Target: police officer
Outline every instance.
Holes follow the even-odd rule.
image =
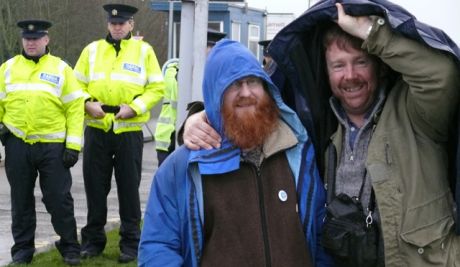
[[[215,46],[216,42],[217,42],[226,36],[226,32],[222,32],[209,28],[207,30],[207,55],[210,51],[211,48]]]
[[[262,47],[263,51],[263,60],[262,64],[265,71],[270,75],[272,75],[276,68],[276,65],[271,57],[268,53],[268,47],[271,41],[272,40],[263,40],[258,42],[258,44]]]
[[[158,162],[158,166],[160,166],[167,156],[175,150],[175,126],[177,115],[177,98],[178,88],[177,77],[179,69],[179,60],[175,58],[169,60],[163,65],[162,72],[164,76],[165,84],[165,91],[161,111],[157,122],[154,136]]]
[[[173,152],[175,148],[175,127],[177,116],[177,105],[178,85],[177,80],[179,68],[179,59],[175,58],[169,60],[163,65],[162,70],[165,81],[165,92],[162,107],[156,126],[155,135],[154,134],[158,162],[158,166],[160,166],[167,156]],[[207,33],[207,53],[216,43],[216,42],[225,37],[227,34],[213,29],[208,28]],[[190,106],[197,105],[197,104],[201,106],[201,103],[194,102],[190,104],[188,110],[190,110]]]
[[[73,200],[70,192],[72,180],[69,168],[77,162],[82,140],[84,113],[84,101],[83,94],[71,68],[63,60],[50,54],[47,46],[49,42],[48,30],[51,26],[50,22],[42,20],[26,20],[16,23],[22,30],[23,53],[5,62],[0,68],[0,121],[5,127],[2,136],[6,157],[5,166],[7,178],[11,188],[12,228],[14,243],[11,249],[13,264],[31,263],[35,250],[34,239],[36,222],[34,188],[38,173],[40,177],[39,182],[43,197],[42,200],[51,216],[51,221],[56,232],[61,238],[55,243],[66,264],[77,266],[80,262],[80,247],[78,242]]]
[[[142,126],[149,120],[151,107],[163,98],[164,83],[160,68],[153,48],[146,42],[132,38],[134,23],[133,15],[138,11],[136,7],[120,4],[107,4],[102,7],[108,14],[108,34],[105,39],[94,41],[84,48],[77,62],[74,71],[86,95],[85,109],[86,113],[86,121],[83,170],[88,210],[86,226],[82,230],[82,257],[93,257],[102,253],[106,244],[106,235],[104,229],[107,218],[107,196],[111,188],[111,177],[114,170],[119,202],[119,212],[121,221],[120,232],[121,239],[119,243],[121,252],[118,260],[123,263],[135,260],[137,256],[137,249],[140,236],[140,225],[141,215],[139,195],[139,189],[142,167],[143,139]]]

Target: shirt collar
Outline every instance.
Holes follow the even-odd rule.
[[[368,110],[365,115],[365,119],[364,126],[365,126],[370,122],[372,117],[372,121],[376,121],[379,114],[382,108],[386,98],[386,85],[379,87],[378,91],[378,95]],[[345,111],[339,101],[336,97],[332,96],[329,100],[331,108],[336,116],[339,122],[344,125],[347,126],[353,125],[346,115]]]

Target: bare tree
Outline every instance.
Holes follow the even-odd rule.
[[[144,36],[144,41],[149,42],[154,48],[160,63],[166,60],[167,29],[164,24],[166,20],[166,13],[152,11],[150,1],[134,0],[116,0],[112,1],[104,0],[10,0],[0,0],[0,60],[3,62],[21,51],[19,34],[20,30],[16,25],[18,20],[35,18],[49,20],[54,23],[50,30],[50,47],[51,53],[64,59],[72,65],[76,62],[84,46],[97,39],[105,38],[107,31],[107,15],[102,6],[107,3],[123,3],[133,5],[140,9],[135,16],[135,27],[134,32]]]
[[[1,63],[11,57],[19,51],[20,51],[20,45],[17,33],[16,20],[15,8],[12,1],[0,1],[0,57]]]

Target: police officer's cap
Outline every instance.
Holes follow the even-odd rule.
[[[133,16],[138,10],[137,8],[129,5],[119,4],[107,4],[103,6],[104,10],[107,11],[108,15],[108,21],[112,23],[122,23],[132,18],[133,18]]]
[[[263,50],[263,55],[266,56],[268,55],[268,46],[272,40],[262,40],[257,43],[261,46],[262,46]]]
[[[43,36],[48,34],[48,29],[51,27],[52,23],[48,21],[44,20],[22,20],[17,23],[17,26],[21,28],[22,30],[22,37],[25,38],[38,38],[43,37]]]
[[[210,46],[214,46],[216,42],[217,42],[223,38],[226,37],[226,33],[225,32],[221,32],[210,28],[208,28],[207,33],[207,45]]]

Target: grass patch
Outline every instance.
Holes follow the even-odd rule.
[[[88,259],[82,260],[80,266],[92,266],[108,266],[106,267],[116,266],[133,267],[137,266],[137,261],[125,264],[118,263],[119,251],[119,239],[118,229],[107,232],[107,244],[104,251],[100,256]],[[57,249],[53,249],[49,251],[41,253],[35,255],[33,260],[31,264],[25,265],[17,265],[19,266],[30,267],[41,266],[39,267],[69,266],[64,263],[62,258]]]

